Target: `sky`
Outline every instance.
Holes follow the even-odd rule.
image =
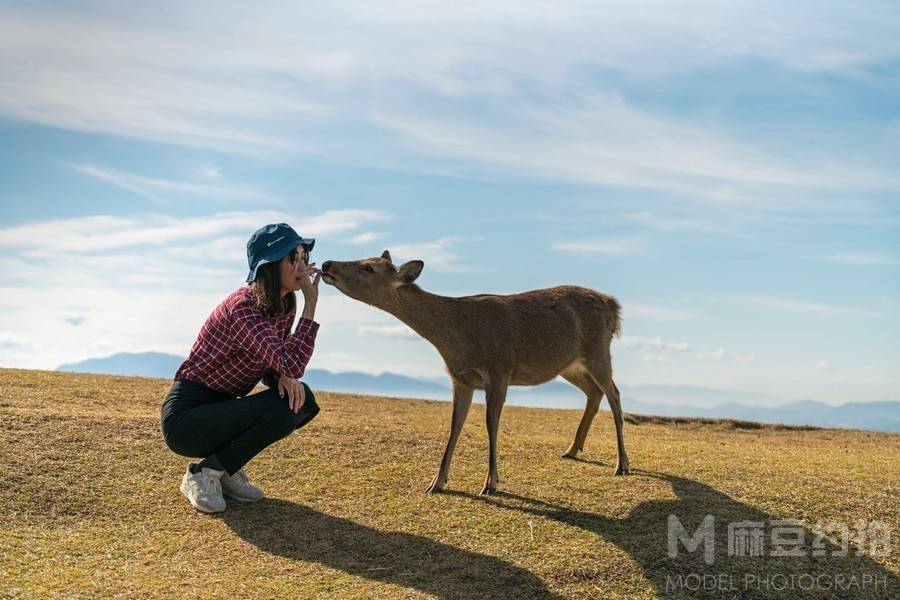
[[[623,336],[613,344],[616,380],[623,385],[668,384],[761,392],[779,401],[814,399],[829,403],[900,399],[900,5],[894,2],[840,3],[806,2],[490,2],[454,5],[425,2],[241,3],[0,3],[0,366],[43,369],[119,352],[187,353],[207,315],[246,277],[246,240],[265,223],[288,222],[303,236],[317,238],[313,260],[352,260],[391,251],[395,261],[424,259],[421,287],[439,294],[509,293],[564,284],[586,286],[617,297],[623,305]],[[323,287],[317,313],[321,327],[311,368],[442,377],[438,352],[389,315]]]

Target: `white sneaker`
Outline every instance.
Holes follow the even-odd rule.
[[[180,490],[182,494],[186,496],[194,508],[205,513],[217,513],[226,510],[226,504],[222,492],[220,478],[224,472],[203,467],[199,473],[192,473],[189,465],[182,479]]]
[[[223,493],[231,498],[241,501],[250,502],[255,502],[260,500],[265,496],[261,489],[251,483],[249,478],[242,467],[240,470],[230,476],[227,472],[223,473],[220,479]]]

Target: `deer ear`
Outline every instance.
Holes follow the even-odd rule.
[[[415,261],[410,261],[402,265],[399,269],[399,278],[405,283],[412,283],[419,277],[424,267],[424,262],[420,260],[413,260]]]
[[[381,258],[387,260],[388,262],[392,262],[391,256],[388,250],[385,250],[381,256]]]

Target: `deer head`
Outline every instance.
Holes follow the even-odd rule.
[[[394,290],[401,286],[413,283],[421,274],[424,264],[421,260],[408,261],[399,267],[393,264],[389,251],[385,250],[381,257],[364,259],[353,261],[325,261],[321,268],[324,282],[335,287],[349,297],[379,307],[386,306],[392,299]]]

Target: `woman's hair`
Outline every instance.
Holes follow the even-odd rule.
[[[293,293],[288,294],[282,298],[281,291],[280,260],[258,266],[256,278],[251,286],[256,305],[265,317],[270,318],[278,317],[296,309],[296,299]],[[292,264],[296,259],[296,249],[288,256]]]

